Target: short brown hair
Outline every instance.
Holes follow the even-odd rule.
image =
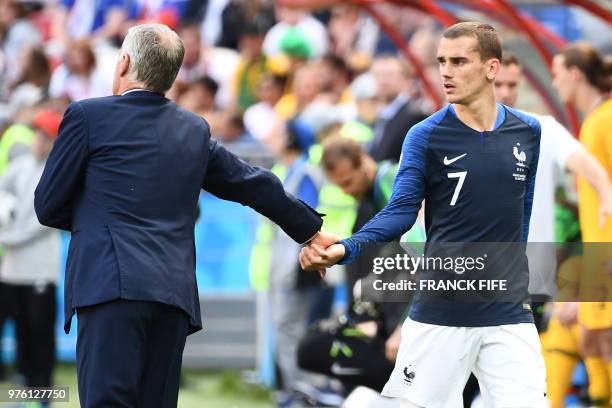
[[[355,140],[340,136],[332,136],[323,142],[323,148],[324,148],[321,160],[321,163],[325,171],[333,171],[338,162],[342,159],[348,159],[355,168],[361,167],[363,150],[360,144]]]
[[[510,52],[506,51],[503,52],[503,56],[502,65],[504,66],[517,65],[518,67],[522,67],[522,66],[516,55]]]
[[[491,25],[478,22],[460,22],[446,29],[443,34],[443,38],[453,39],[461,37],[469,37],[477,39],[477,51],[479,54],[482,61],[485,61],[491,58],[495,58],[502,62],[502,51],[501,42],[497,32]]]
[[[578,42],[569,45],[562,49],[559,54],[564,57],[564,65],[568,68],[573,66],[579,69],[584,75],[589,83],[601,92],[606,93],[610,91],[612,87],[612,62],[608,59],[604,59],[591,44],[584,42]]]
[[[81,54],[85,59],[86,66],[89,73],[90,73],[95,69],[96,65],[96,57],[92,47],[91,41],[85,38],[72,41],[67,52],[77,52]]]

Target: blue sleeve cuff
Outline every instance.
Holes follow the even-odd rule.
[[[343,258],[336,263],[342,265],[350,263],[359,255],[360,249],[359,245],[350,238],[347,239],[344,239],[338,242],[340,244],[344,246],[345,250],[345,254]]]

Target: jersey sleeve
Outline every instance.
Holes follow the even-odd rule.
[[[389,203],[355,234],[351,237],[340,242],[345,248],[345,257],[338,263],[343,264],[352,262],[360,253],[364,245],[372,243],[380,243],[389,242],[398,238],[414,224],[425,194],[426,156],[428,141],[431,127],[424,121],[410,129],[403,143],[399,169],[393,185],[393,191]]]
[[[526,113],[510,107],[505,107],[520,120],[530,127],[533,133],[535,140],[534,146],[532,150],[532,158],[529,167],[529,173],[527,177],[523,213],[522,236],[522,241],[527,242],[528,238],[530,221],[532,209],[539,156],[540,150],[542,131],[542,127],[539,120],[532,115]]]

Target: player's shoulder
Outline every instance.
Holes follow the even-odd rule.
[[[507,105],[503,105],[506,110],[509,114],[525,124],[531,128],[536,136],[540,137],[542,129],[540,121],[537,117],[530,113],[525,112],[508,106]]]

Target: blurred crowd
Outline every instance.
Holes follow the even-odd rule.
[[[389,38],[369,15],[352,4],[341,4],[320,13],[286,8],[271,0],[70,0],[42,1],[0,0],[0,178],[17,161],[29,179],[15,179],[21,190],[10,198],[0,195],[0,244],[6,245],[1,228],[27,204],[18,200],[32,193],[65,109],[71,101],[110,95],[115,64],[123,38],[131,26],[147,22],[164,23],[181,35],[186,53],[177,80],[165,97],[202,116],[210,125],[212,136],[248,161],[271,167],[289,191],[326,215],[324,229],[344,238],[361,227],[389,201],[403,140],[409,128],[439,108],[438,101],[444,99],[435,52],[442,28],[425,14],[380,4],[378,9],[408,41],[432,87],[430,94]],[[349,389],[361,384],[379,390],[387,378],[399,344],[399,330],[408,302],[373,306],[353,295],[353,288],[363,273],[356,266],[331,270],[326,279],[299,271],[298,247],[281,230],[262,221],[253,250],[251,275],[256,287],[268,289],[275,335],[279,382],[278,405],[287,407],[322,399],[333,405],[338,389],[323,393],[304,385],[316,383],[319,391],[330,384],[315,381],[300,367],[334,376],[337,362],[358,352],[363,366],[379,364],[373,377],[359,374],[343,384]],[[4,317],[17,314],[31,316],[17,326],[19,341],[18,364],[29,385],[50,385],[55,340],[52,332],[55,316],[39,313],[55,309],[55,285],[59,275],[59,261],[48,259],[32,268],[40,273],[17,278],[7,272],[6,259],[32,262],[31,255],[8,250],[0,274],[0,332]],[[331,315],[335,284],[347,280],[350,316],[307,332],[308,325]],[[26,239],[44,236],[39,252],[60,254],[56,236],[49,230],[32,228]],[[425,238],[422,218],[405,238],[418,243]],[[34,213],[21,214],[23,226],[36,221]],[[19,158],[33,152],[37,160],[26,163]],[[23,310],[15,312],[15,304],[26,305]],[[27,339],[38,338],[38,343],[30,344]],[[354,329],[353,336],[341,334]]]

